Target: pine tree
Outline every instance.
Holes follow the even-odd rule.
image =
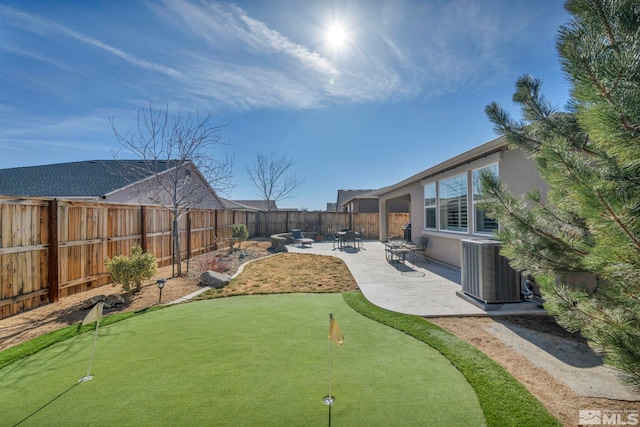
[[[559,31],[557,46],[563,70],[571,89],[567,111],[557,111],[541,93],[541,81],[526,75],[517,80],[513,101],[521,106],[522,120],[514,120],[494,102],[485,109],[497,132],[505,136],[510,144],[526,151],[534,161],[540,174],[548,184],[547,195],[536,188],[521,198],[513,197],[505,186],[488,176],[483,177],[487,211],[502,224],[496,238],[504,242],[503,251],[514,267],[532,275],[542,290],[546,308],[567,330],[580,332],[609,363],[627,373],[631,383],[640,389],[640,5],[637,0],[568,0],[564,7],[573,16]],[[590,285],[586,277],[596,282]]]

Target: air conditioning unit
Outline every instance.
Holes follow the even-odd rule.
[[[501,303],[518,302],[522,301],[521,292],[521,275],[509,265],[508,260],[499,254],[500,242],[493,240],[486,240],[466,239],[461,241],[462,251],[461,278],[462,292],[485,303]]]

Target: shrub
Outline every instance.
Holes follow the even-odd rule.
[[[111,275],[113,286],[120,284],[126,292],[139,292],[144,281],[153,277],[157,272],[157,264],[155,256],[150,253],[143,253],[141,247],[136,244],[132,244],[131,256],[119,255],[111,259],[107,258],[105,262],[106,271]]]
[[[222,273],[226,272],[230,266],[230,262],[224,258],[215,256],[217,257],[212,257],[207,260],[206,267],[205,269],[217,272]]]
[[[244,224],[233,224],[232,227],[232,236],[233,238],[237,238],[239,241],[243,241],[247,239],[249,235],[248,229],[246,225]]]

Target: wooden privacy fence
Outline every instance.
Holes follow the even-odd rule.
[[[378,239],[380,234],[380,219],[378,213],[351,213],[316,211],[276,211],[269,214],[265,212],[251,213],[241,213],[247,216],[244,223],[248,226],[251,236],[267,237],[268,235],[288,232],[292,229],[298,229],[308,233],[318,233],[324,237],[336,231],[344,229],[351,229],[359,232],[364,231],[364,239]],[[388,217],[388,235],[403,235],[402,225],[409,221],[409,213],[390,213]]]
[[[172,260],[172,214],[165,208],[158,206],[142,206],[53,199],[22,199],[0,198],[0,319],[47,303],[109,283],[111,279],[104,268],[104,259],[120,254],[130,255],[132,243],[140,244],[144,251],[153,253],[161,266],[170,265]],[[270,213],[268,224],[266,213],[196,209],[180,219],[179,228],[181,243],[181,260],[216,249],[218,243],[231,236],[233,224],[246,224],[252,237],[266,237],[267,227],[270,234],[287,232],[295,228],[324,235],[343,228],[365,230],[365,239],[377,239],[379,234],[379,214],[357,214],[326,212],[279,211]],[[402,234],[401,225],[408,220],[408,214],[389,214],[389,234]]]

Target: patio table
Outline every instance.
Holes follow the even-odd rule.
[[[411,260],[412,264],[415,264],[415,256],[414,252],[415,246],[413,245],[409,245],[403,242],[382,242],[385,246],[385,253],[387,261],[392,262],[404,262],[407,256],[409,256]]]

